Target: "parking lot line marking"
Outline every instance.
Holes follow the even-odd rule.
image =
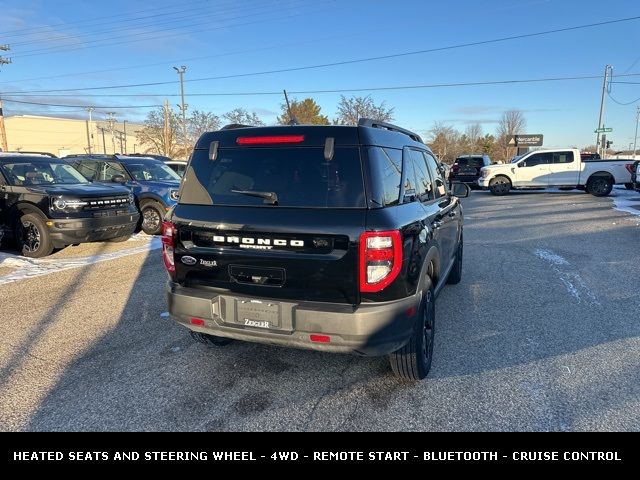
[[[147,244],[110,253],[107,253],[85,257],[62,259],[31,259],[9,254],[0,253],[0,266],[17,267],[17,270],[0,277],[0,285],[11,283],[30,278],[51,274],[101,262],[117,259],[161,248],[161,242],[160,238],[154,237]]]

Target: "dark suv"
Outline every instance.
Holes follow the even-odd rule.
[[[476,186],[483,167],[491,165],[490,156],[477,154],[479,155],[462,155],[456,158],[451,168],[449,176],[450,183],[457,182],[465,183]]]
[[[101,185],[91,184],[74,168],[65,161],[41,155],[0,154],[0,229],[6,238],[15,238],[23,255],[37,258],[51,254],[54,248],[62,248],[68,245],[102,240],[125,241],[135,230],[139,217],[133,198],[128,189],[120,185]]]
[[[225,129],[200,136],[182,184],[179,201],[163,226],[163,259],[170,276],[167,305],[173,318],[193,331],[194,336],[205,343],[218,344],[235,339],[327,351],[374,355],[389,354],[393,371],[404,378],[421,379],[428,374],[433,352],[435,300],[445,283],[460,282],[463,248],[462,211],[458,198],[449,192],[434,155],[416,134],[394,126],[364,119],[356,126],[292,126]],[[468,186],[455,184],[460,196],[468,196]]]
[[[70,162],[87,178],[94,182],[122,183],[131,189],[141,214],[141,227],[144,232],[150,235],[155,235],[161,233],[163,220],[166,212],[176,203],[181,177],[161,161],[150,157],[119,155],[72,155],[64,158]]]

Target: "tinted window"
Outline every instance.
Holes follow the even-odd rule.
[[[158,160],[140,160],[138,161],[127,161],[125,164],[126,168],[136,181],[180,181],[180,177],[177,173],[164,163]]]
[[[456,159],[455,164],[462,167],[463,166],[480,167],[484,166],[483,158],[481,157],[460,157]]]
[[[572,152],[559,152],[557,153],[553,153],[553,163],[556,164],[560,164],[571,163],[574,161],[574,157]]]
[[[424,153],[426,158],[428,167],[432,177],[434,180],[434,189],[435,197],[438,198],[447,195],[447,188],[445,180],[440,171],[438,164],[433,156],[427,153]]]
[[[371,197],[374,202],[383,206],[397,205],[399,200],[402,166],[402,151],[394,149],[387,149],[379,147],[369,147],[368,152],[369,168],[371,172],[372,180],[372,188]]]
[[[113,176],[118,175],[123,175],[126,179],[127,175],[126,172],[120,164],[113,162],[100,162],[99,164],[98,171],[94,180],[99,181],[111,181]]]
[[[405,152],[405,159],[404,164],[405,168],[404,175],[405,179],[404,188],[404,194],[403,203],[412,202],[417,199],[416,176],[413,158],[411,156],[411,151],[407,149]]]
[[[220,149],[215,161],[209,160],[207,150],[195,152],[180,195],[180,203],[204,204],[211,203],[215,205],[262,206],[271,207],[275,195],[279,207],[325,207],[344,208],[365,207],[364,187],[358,147],[336,147],[333,158],[329,161],[324,161],[324,147],[302,148],[287,148],[236,148]],[[190,178],[194,171],[196,179]],[[265,193],[271,199],[264,199]]]
[[[93,180],[97,172],[98,162],[86,161],[81,161],[73,163],[73,164],[76,169],[85,177],[90,180]]]
[[[18,186],[48,185],[69,184],[76,184],[87,183],[87,180],[72,166],[66,163],[46,162],[33,162],[21,161],[23,162],[5,163],[0,167],[3,173],[11,185]]]
[[[433,184],[426,162],[426,160],[422,152],[414,150],[412,150],[411,155],[413,159],[416,179],[416,186],[417,194],[422,201],[434,199]]]
[[[551,156],[549,153],[538,153],[531,156],[525,159],[526,167],[530,167],[539,165],[544,164],[548,164]]]

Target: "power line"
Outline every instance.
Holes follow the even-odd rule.
[[[268,21],[276,21],[313,13],[317,13],[317,10],[312,12],[299,12],[284,16],[263,19],[250,22],[239,23],[227,25],[219,25],[208,28],[197,30],[181,30],[187,27],[191,27],[201,25],[207,25],[211,23],[210,21],[162,29],[146,34],[135,34],[135,38],[116,42],[111,42],[96,44],[95,43],[121,38],[122,36],[111,37],[106,39],[99,39],[82,43],[80,46],[70,48],[60,47],[31,50],[26,51],[13,57],[20,58],[44,55],[47,54],[62,53],[86,49],[126,44],[141,41],[161,39],[182,35],[186,33],[195,33],[208,32],[221,29],[242,26],[251,25]],[[260,12],[252,14],[245,14],[240,16],[227,19],[228,20],[235,20],[271,12]],[[172,30],[180,30],[177,32],[164,35],[154,35],[155,33]],[[296,10],[295,6],[283,10]],[[318,5],[317,1],[314,5]]]
[[[583,76],[551,77],[532,79],[515,79],[477,82],[442,83],[432,84],[410,85],[332,89],[312,90],[300,90],[287,92],[294,94],[314,94],[337,93],[348,93],[370,91],[409,90],[420,89],[443,88],[478,86],[551,82],[562,81],[568,81],[600,79],[602,75],[587,75]],[[253,92],[236,92],[214,93],[190,94],[190,96],[258,96],[281,95],[280,91],[257,91]],[[21,103],[47,106],[72,107],[85,108],[87,105],[78,105],[52,104],[40,102],[31,102],[8,99],[5,99],[6,102]],[[103,106],[93,106],[97,109],[116,108],[155,108],[163,105],[156,105]],[[116,94],[110,96],[134,96],[140,94]],[[159,96],[177,96],[180,94],[170,94],[168,95],[156,95]],[[640,75],[640,73],[627,74],[630,75]],[[144,96],[152,96],[145,93]]]
[[[563,32],[589,28],[605,25],[638,20],[640,16],[625,18],[564,28],[497,38],[488,40],[471,42],[428,49],[404,52],[393,54],[355,59],[335,62],[279,69],[221,76],[205,77],[185,80],[185,82],[195,82],[255,76],[332,67],[353,64],[410,56],[482,45],[490,44]],[[4,92],[10,94],[33,93],[72,92],[153,86],[176,84],[176,81],[166,81],[164,82],[152,82],[133,84],[128,84],[93,87],[43,90],[35,90],[20,92]]]
[[[126,17],[130,15],[134,15],[139,13],[154,12],[158,12],[156,11],[175,8],[175,3],[173,3],[164,7],[155,7],[151,9],[147,9],[131,12],[119,14],[100,17],[95,17],[91,19],[84,19],[73,21],[74,26],[75,25],[94,22],[100,20],[113,18]],[[46,25],[35,27],[31,27],[0,32],[3,37],[10,37],[20,35],[29,35],[32,33],[25,33],[23,32],[37,31],[44,31],[49,28],[61,27],[70,25],[66,22]],[[105,22],[108,23],[125,22],[131,20],[115,20],[111,22]],[[208,0],[200,0],[193,3],[208,3]],[[172,12],[166,13],[171,14]]]
[[[639,97],[634,100],[627,102],[621,102],[614,98],[611,94],[612,93],[608,93],[609,98],[615,103],[622,106],[627,106],[635,103],[639,101],[640,101],[640,97]]]
[[[53,107],[64,107],[68,108],[73,107],[78,107],[78,109],[82,110],[88,106],[92,106],[96,109],[122,109],[145,108],[153,108],[163,106],[161,105],[137,105],[115,106],[102,106],[83,104],[85,105],[57,104],[16,100],[3,98],[3,102],[12,103],[34,105],[46,106]]]

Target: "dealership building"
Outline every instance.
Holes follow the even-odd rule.
[[[114,121],[111,126],[108,121],[100,120],[88,120],[51,117],[47,116],[16,115],[4,117],[8,151],[49,152],[61,157],[71,154],[94,153],[144,153],[145,149],[137,143],[136,134],[143,126],[139,124],[133,124],[126,121]]]

